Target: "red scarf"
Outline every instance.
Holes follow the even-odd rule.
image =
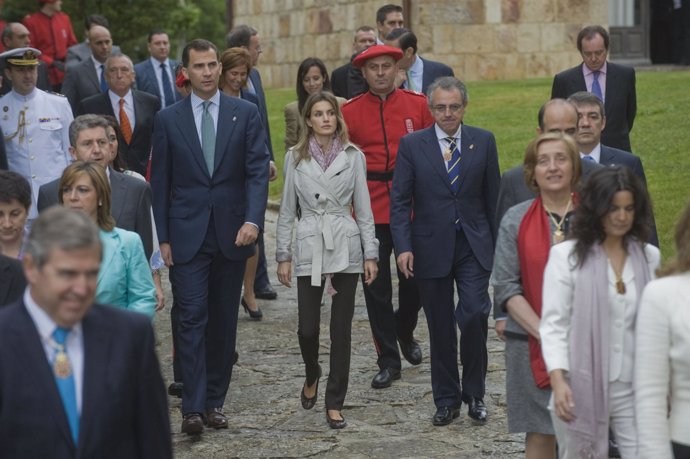
[[[541,319],[543,276],[550,250],[552,237],[550,225],[540,195],[533,202],[524,216],[519,227],[517,241],[522,285],[525,298],[537,315]],[[532,336],[528,335],[531,370],[537,386],[542,389],[550,387],[550,378],[542,355],[540,343]]]

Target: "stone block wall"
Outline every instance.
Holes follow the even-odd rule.
[[[581,61],[574,40],[582,26],[590,24],[607,24],[608,3],[600,0],[412,0],[404,16],[419,39],[419,55],[449,64],[461,79],[470,81],[516,79],[550,76]],[[319,57],[325,62],[329,71],[347,62],[350,56],[354,30],[363,25],[375,26],[375,11],[388,0],[236,0],[234,6],[235,24],[249,24],[259,30],[263,52],[259,64],[265,85],[272,87],[294,87],[298,65],[305,57]]]

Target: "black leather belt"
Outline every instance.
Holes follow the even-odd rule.
[[[367,171],[367,181],[376,181],[387,182],[393,180],[393,169],[385,172],[375,172]]]

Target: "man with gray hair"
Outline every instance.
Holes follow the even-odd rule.
[[[99,230],[84,212],[55,206],[37,218],[26,243],[23,265],[28,285],[21,300],[0,309],[0,457],[133,457],[172,458],[167,401],[155,349],[154,333],[150,321],[142,315],[105,305],[93,304],[102,254]],[[117,387],[117,403],[112,403],[109,387]]]
[[[134,65],[127,55],[111,55],[105,62],[106,81],[108,85],[108,91],[87,98],[81,101],[77,110],[77,114],[94,114],[114,116],[118,121],[120,128],[118,137],[119,151],[128,169],[145,177],[151,148],[151,138],[153,130],[153,121],[155,114],[161,109],[161,103],[159,98],[146,92],[132,89],[135,79]]]
[[[390,225],[399,269],[408,278],[415,276],[428,325],[430,338],[432,392],[437,409],[432,421],[435,426],[450,424],[458,416],[461,402],[468,404],[468,414],[474,424],[485,424],[488,412],[483,402],[488,359],[487,349],[488,319],[491,307],[488,289],[497,230],[494,217],[500,180],[496,142],[492,132],[462,124],[468,101],[466,86],[454,77],[441,77],[429,87],[428,102],[435,119],[434,126],[404,136],[399,145],[391,195]],[[458,371],[456,322],[460,330],[460,359],[463,370],[461,379]],[[460,301],[454,305],[454,283]]]
[[[151,213],[151,190],[148,184],[144,181],[114,170],[109,165],[111,158],[107,133],[108,123],[102,116],[89,114],[78,116],[72,123],[69,130],[70,146],[69,150],[73,160],[94,161],[106,169],[112,191],[111,213],[118,227],[136,232],[142,239],[147,259],[150,259],[153,249],[153,239]],[[42,212],[49,207],[58,204],[59,178],[40,187],[38,194],[38,211]]]

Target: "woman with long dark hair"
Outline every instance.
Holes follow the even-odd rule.
[[[571,239],[552,247],[544,275],[542,318],[539,329],[543,355],[549,373],[552,392],[550,407],[561,458],[608,457],[608,428],[612,428],[623,459],[637,457],[637,431],[635,423],[633,380],[636,317],[640,297],[643,289],[652,278],[660,258],[659,249],[645,243],[650,230],[651,206],[645,186],[628,167],[621,166],[602,167],[591,173],[583,188],[570,231]]]

